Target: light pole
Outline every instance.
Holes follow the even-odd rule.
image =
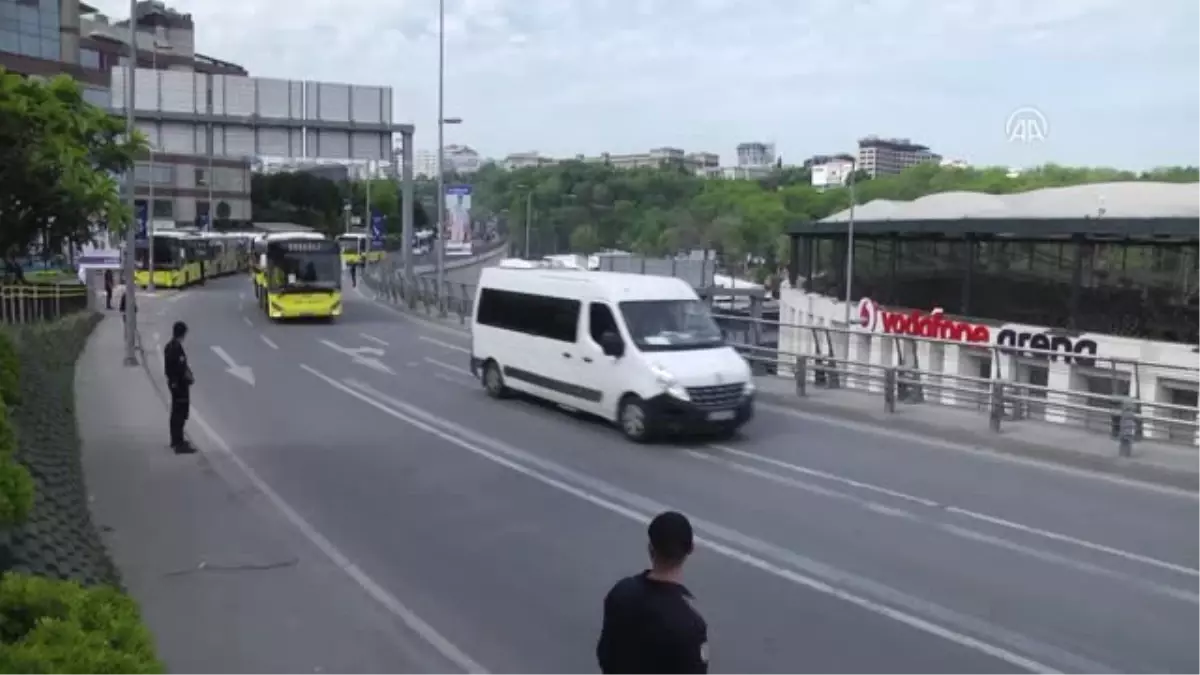
[[[124,363],[128,366],[137,366],[138,362],[135,351],[136,329],[135,269],[134,260],[136,244],[137,227],[135,187],[135,167],[131,166],[126,175],[126,188],[131,219],[127,225],[125,241],[125,256],[124,265],[126,302],[125,323],[125,354]],[[135,129],[134,98],[137,46],[137,0],[129,0],[130,16],[128,43],[129,51],[125,72],[126,78],[125,89],[126,137],[132,140]]]
[[[446,118],[444,108],[445,42],[445,0],[438,0],[438,65],[437,108],[438,121],[437,130],[437,179],[436,256],[435,260],[438,307],[440,316],[446,316],[445,288],[445,244],[444,221],[445,217],[444,148],[444,125],[462,124],[461,118]]]
[[[531,251],[530,245],[532,201],[533,189],[521,184],[520,188],[526,190],[524,238],[524,257],[526,260],[530,259]]]
[[[851,162],[851,171],[848,182],[849,195],[851,203],[849,209],[847,227],[847,248],[845,273],[846,277],[844,319],[847,331],[850,327],[853,276],[854,270],[855,207],[856,203],[855,184],[856,162]],[[847,357],[849,346],[849,333],[847,333]]]
[[[155,268],[154,251],[155,229],[155,152],[153,144],[149,144],[149,192],[147,212],[148,213],[147,252],[148,288],[151,292],[155,291]],[[161,79],[157,66],[157,54],[159,49],[170,49],[171,45],[167,43],[162,43],[156,38],[153,43],[151,53],[152,67],[157,81],[156,86],[157,109],[161,109]]]

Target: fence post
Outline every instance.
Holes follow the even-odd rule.
[[[991,431],[999,433],[1001,429],[1001,425],[1005,407],[1005,393],[1003,380],[993,380],[990,394],[989,417],[989,423]]]
[[[1137,422],[1133,400],[1126,397],[1122,402],[1120,411],[1118,441],[1119,457],[1131,457],[1133,441],[1137,431]]]
[[[802,397],[806,396],[808,363],[808,355],[801,354],[797,356],[794,370],[795,382],[797,396]]]
[[[896,408],[897,373],[895,366],[890,366],[885,370],[884,377],[884,397],[885,411],[889,413],[894,413]]]

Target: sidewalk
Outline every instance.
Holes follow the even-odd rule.
[[[84,468],[93,518],[129,592],[136,598],[156,639],[160,656],[172,672],[236,673],[259,672],[444,672],[448,666],[368,595],[271,505],[218,446],[191,422],[189,429],[201,453],[177,457],[168,448],[167,414],[158,355],[148,354],[149,369],[123,365],[123,326],[117,314],[110,314],[98,325],[78,363],[75,387]],[[146,312],[141,332],[165,330]]]
[[[760,400],[818,416],[863,423],[936,438],[985,450],[1054,462],[1085,469],[1196,491],[1200,485],[1200,453],[1193,447],[1150,441],[1135,442],[1131,459],[1117,456],[1117,442],[1106,435],[1067,425],[1028,420],[1003,422],[1000,433],[991,432],[987,413],[935,404],[908,404],[897,402],[895,413],[885,412],[883,396],[848,390],[831,390],[809,385],[808,396],[801,398],[796,395],[795,382],[788,378],[768,376],[756,378]]]

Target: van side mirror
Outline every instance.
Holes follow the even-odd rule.
[[[620,336],[615,331],[605,331],[600,337],[600,345],[605,355],[620,358],[624,352],[624,344]]]

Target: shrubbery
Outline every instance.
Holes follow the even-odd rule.
[[[152,638],[141,620],[136,604],[115,586],[116,577],[88,518],[79,454],[79,440],[74,418],[74,364],[98,316],[72,317],[49,325],[23,328],[15,332],[0,331],[0,536],[0,560],[4,574],[0,581],[0,673],[143,673],[164,672],[155,655]],[[22,559],[21,549],[37,548],[46,559]],[[12,566],[44,575],[12,571]]]

